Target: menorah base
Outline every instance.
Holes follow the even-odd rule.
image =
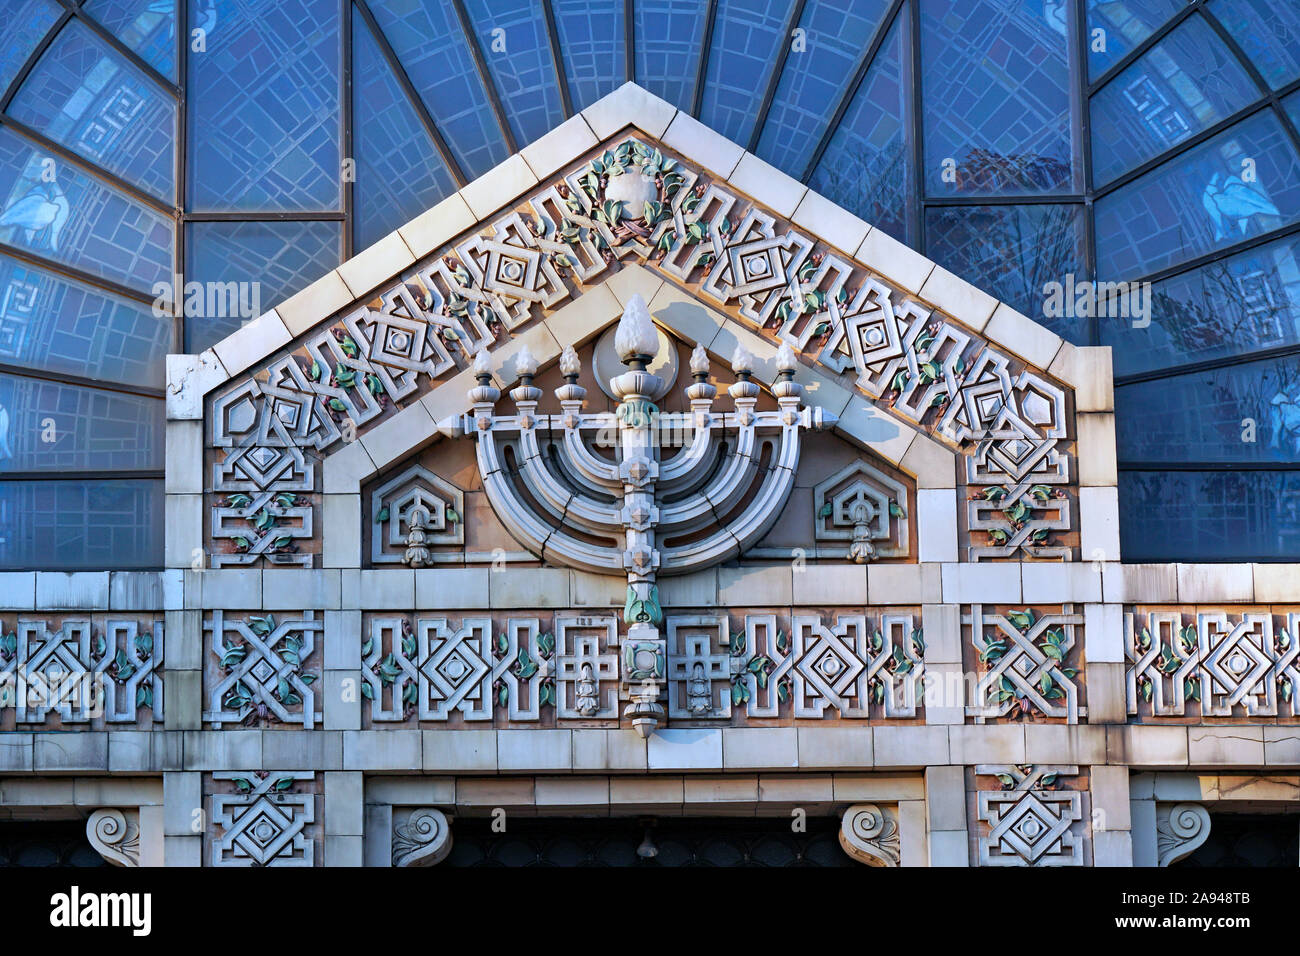
[[[659,725],[665,714],[664,708],[655,700],[634,700],[624,709],[623,716],[632,720],[633,729],[643,738],[648,738]]]

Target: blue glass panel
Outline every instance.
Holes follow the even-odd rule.
[[[165,407],[164,400],[23,377],[0,375],[0,471],[87,471],[99,469],[154,469],[163,467],[163,431]]]
[[[1226,472],[1120,472],[1119,481],[1122,555],[1126,562],[1161,561],[1210,561],[1293,560],[1300,551],[1300,472]]]
[[[579,111],[623,84],[625,78],[624,0],[552,0],[552,7],[573,108]]]
[[[190,28],[206,30],[206,52],[189,56],[189,183],[191,208],[198,210],[326,211],[340,208],[340,32],[337,0],[217,0],[216,5],[190,4]]]
[[[1152,284],[1150,324],[1143,328],[1134,327],[1134,320],[1117,317],[1101,320],[1101,344],[1113,346],[1114,373],[1125,375],[1300,343],[1300,236],[1291,236]]]
[[[370,5],[375,17],[423,102],[467,177],[476,178],[507,157],[507,150],[481,78],[476,68],[469,43],[449,0],[431,0],[421,3],[407,1]]]
[[[691,110],[698,61],[706,22],[706,0],[642,0],[635,4],[635,57],[636,83],[682,110]]]
[[[904,23],[896,22],[836,129],[809,182],[811,188],[901,241],[907,241],[907,207],[911,192],[908,186],[915,171],[910,169],[908,144],[910,124],[905,122],[906,108],[902,71]]]
[[[0,256],[0,363],[110,381],[163,388],[165,384],[165,354],[180,350],[173,346],[172,319],[155,317],[150,306],[112,296],[90,287],[40,270],[8,257]]]
[[[306,222],[194,223],[187,225],[186,242],[187,257],[186,352],[199,352],[237,329],[245,319],[271,308],[311,283],[339,264],[341,233],[339,222]],[[239,287],[238,308],[230,308],[231,299],[221,293],[220,286],[230,282],[252,284]],[[190,282],[200,283],[206,292],[202,309],[188,295]],[[231,314],[252,311],[252,315]],[[249,310],[242,306],[256,304]]]
[[[1082,277],[1084,272],[1082,205],[1041,205],[931,208],[926,214],[927,253],[935,262],[1076,344],[1088,344],[1089,319],[1049,312],[1044,288],[1047,283],[1067,283],[1067,276]]]
[[[1293,125],[1300,126],[1300,91],[1292,94],[1282,101],[1284,107]]]
[[[1096,228],[1099,277],[1114,280],[1135,278],[1295,221],[1300,215],[1300,168],[1294,147],[1272,112],[1256,114],[1096,202]]]
[[[62,12],[62,8],[51,0],[5,0],[0,5],[0,14],[4,17],[5,35],[0,44],[0,94],[8,87],[30,55]]]
[[[1118,387],[1115,394],[1118,454],[1121,461],[1219,463],[1256,462],[1300,462],[1300,364],[1292,357],[1196,372]]]
[[[390,69],[362,16],[355,14],[353,25],[354,68],[353,75],[356,171],[354,190],[354,249],[364,249],[456,190],[455,183],[415,112]]]
[[[0,241],[148,292],[155,282],[169,280],[172,272],[173,221],[80,171],[70,163],[47,154],[7,128],[0,128]]]
[[[0,568],[113,569],[159,567],[163,561],[163,481],[146,479],[114,480],[60,480],[0,482]]]
[[[62,30],[34,68],[10,106],[11,115],[69,149],[151,193],[170,201],[173,195],[174,162],[173,153],[176,125],[176,102],[80,24],[72,21]]]
[[[85,11],[96,19],[109,32],[157,70],[174,81],[177,77],[175,58],[175,0],[88,0],[84,6]],[[213,0],[196,0],[197,5],[211,7]]]
[[[1089,76],[1095,80],[1187,5],[1185,0],[1087,0],[1087,15],[1089,38]]]
[[[1005,195],[1065,192],[1075,186],[1068,27],[1067,4],[1033,0],[921,0],[921,53],[925,146],[924,182],[928,195]]]
[[[1105,183],[1219,121],[1258,98],[1259,90],[1220,38],[1203,20],[1193,17],[1183,23],[1099,91],[1092,99],[1092,149],[1096,183]]]
[[[706,73],[706,83],[699,117],[705,124],[735,142],[747,144],[784,32],[791,5],[787,0],[747,0],[720,0],[717,7]]]
[[[466,9],[475,27],[483,54],[517,144],[521,148],[555,127],[565,119],[540,0],[466,0]]]
[[[801,180],[814,150],[829,124],[831,116],[880,24],[889,5],[887,0],[809,0],[800,18],[799,26],[804,32],[805,49],[799,52],[791,50],[783,69],[756,152],[762,158]],[[877,56],[888,56],[886,45]]]
[[[1300,7],[1292,0],[1216,0],[1209,10],[1226,28],[1257,70],[1275,90],[1300,76]]]

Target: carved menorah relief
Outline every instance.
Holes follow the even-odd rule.
[[[792,349],[786,344],[777,352],[776,410],[757,411],[760,389],[751,379],[755,360],[741,347],[733,355],[732,412],[713,411],[717,388],[708,382],[709,359],[698,344],[689,363],[694,381],[686,390],[690,411],[661,414],[654,401],[666,384],[648,369],[660,345],[647,307],[640,294],[631,296],[616,330],[615,349],[626,370],[608,383],[619,404],[614,412],[584,413],[579,358],[570,345],[559,359],[566,384],[554,390],[561,414],[538,413],[542,391],[532,384],[539,365],[525,347],[516,355],[515,370],[521,383],[510,392],[516,414],[496,413],[500,390],[493,385],[487,351],[478,352],[474,365],[477,384],[467,392],[472,411],[440,422],[439,429],[446,437],[473,436],[479,473],[493,510],[517,541],[546,561],[599,574],[621,568],[628,583],[620,648],[620,687],[629,704],[624,712],[643,736],[649,735],[665,714],[659,700],[666,682],[666,650],[656,576],[689,573],[737,556],[772,528],[791,492],[798,466],[801,433],[833,427],[837,418],[820,407],[802,407],[803,386],[793,380],[798,364]],[[663,432],[687,436],[673,455],[664,458]]]

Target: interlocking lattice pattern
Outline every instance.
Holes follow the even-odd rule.
[[[975,604],[963,618],[979,673],[973,703],[967,707],[967,714],[979,724],[991,719],[1033,715],[1076,723],[1088,712],[1080,701],[1082,663],[1079,659],[1083,614],[1075,613],[1072,605],[1064,605],[1059,612],[1024,608],[1000,612]]]
[[[1061,777],[1078,775],[1077,766],[1011,766],[979,765],[975,771],[978,776],[994,776],[1001,782],[1003,789],[994,791],[981,790],[977,792],[978,819],[988,824],[990,830],[980,837],[978,845],[979,866],[1083,866],[1083,794],[1078,791],[1053,791]]]
[[[1300,611],[1281,613],[1265,608],[1237,613],[1214,609],[1187,611],[1175,607],[1125,612],[1126,693],[1128,714],[1158,717],[1236,718],[1246,717],[1300,717],[1295,693],[1300,687]]]
[[[67,618],[53,630],[47,621],[26,619],[0,621],[0,727],[10,709],[18,725],[46,723],[55,713],[64,725],[134,724],[145,711],[151,712],[153,722],[163,720],[163,683],[164,623],[92,618]]]
[[[204,624],[204,640],[207,651],[207,707],[203,719],[218,729],[224,724],[249,723],[259,725],[267,722],[299,725],[309,730],[322,719],[312,687],[319,675],[315,653],[324,627],[311,610],[278,621],[274,613],[239,615],[214,609]]]
[[[834,374],[853,369],[860,391],[900,419],[968,452],[967,480],[989,490],[970,504],[969,526],[988,540],[970,547],[971,560],[1029,555],[1069,560],[1072,549],[1051,535],[1070,531],[1068,428],[1063,389],[949,318],[936,314],[850,260],[704,175],[687,162],[667,157],[643,141],[629,138],[535,192],[528,200],[469,237],[440,250],[383,293],[306,336],[296,349],[216,393],[211,404],[212,494],[245,493],[251,500],[215,504],[212,522],[213,541],[231,541],[212,557],[215,564],[287,563],[310,566],[314,557],[294,551],[299,540],[311,537],[311,503],[277,500],[281,491],[296,496],[317,491],[314,460],[304,450],[323,453],[383,416],[388,407],[409,403],[445,374],[464,368],[475,355],[609,276],[620,262],[644,263],[794,347]]]
[[[212,818],[215,828],[211,844],[210,865],[220,867],[259,866],[314,866],[315,809],[314,772],[282,771],[214,772],[212,786],[234,792],[214,792],[211,797]]]

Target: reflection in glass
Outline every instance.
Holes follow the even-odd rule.
[[[69,570],[151,568],[160,566],[163,559],[163,481],[155,479],[0,481],[0,567]]]

